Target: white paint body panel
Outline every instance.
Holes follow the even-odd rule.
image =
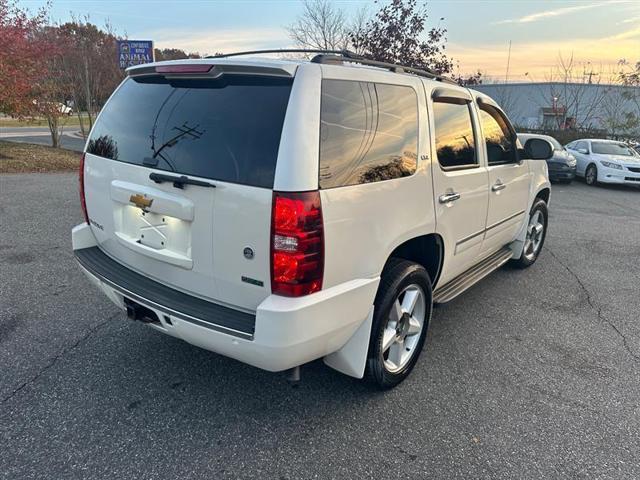
[[[482,253],[490,253],[496,251],[514,239],[524,221],[529,219],[527,207],[529,199],[531,176],[527,161],[515,164],[497,165],[488,167],[489,173],[489,202],[487,214],[487,224],[483,242]],[[491,187],[495,185],[504,185],[504,189],[493,191]]]
[[[320,110],[321,86],[322,79],[320,65],[307,63],[298,68],[292,89],[283,127],[282,135],[278,153],[274,183],[274,191],[306,191],[318,189]]]
[[[480,165],[475,169],[443,172],[435,159],[431,90],[443,84],[410,75],[392,73],[375,68],[260,60],[210,60],[206,62],[261,68],[276,66],[280,71],[295,76],[281,137],[273,191],[306,191],[318,189],[320,109],[322,79],[353,80],[411,86],[417,94],[419,127],[417,171],[412,176],[380,182],[321,190],[325,241],[324,290],[301,298],[284,298],[270,293],[270,251],[272,190],[215,181],[216,189],[187,186],[181,191],[168,183],[156,184],[148,178],[153,169],[86,155],[85,172],[86,201],[92,225],[79,225],[72,232],[74,250],[96,245],[126,267],[185,293],[256,315],[254,340],[242,339],[172,317],[170,325],[159,315],[161,325],[151,327],[213,351],[271,371],[280,371],[323,357],[328,365],[346,374],[361,378],[364,372],[375,298],[382,270],[392,251],[404,242],[423,235],[436,234],[443,238],[445,256],[439,283],[444,283],[474,265],[481,257],[515,240],[514,258],[535,195],[548,186],[545,161],[525,161],[511,169],[487,168],[485,147],[479,148]],[[497,236],[490,237],[483,234],[488,223],[500,221],[517,209],[528,211],[507,223]],[[117,305],[124,308],[122,295],[86,271],[90,279]],[[129,201],[132,194],[140,194],[154,199],[142,221],[142,211]],[[490,183],[497,178],[509,182],[509,193],[491,198]],[[438,196],[451,191],[462,193],[462,200],[448,206],[438,202]],[[242,275],[264,282],[262,287],[240,281]],[[249,261],[242,254],[246,245],[254,249],[255,257]],[[203,63],[199,60],[177,63]]]

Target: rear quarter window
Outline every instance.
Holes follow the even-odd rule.
[[[416,93],[411,87],[364,82],[336,80],[323,80],[321,106],[320,175],[319,184],[322,189],[375,182],[408,176],[416,171],[417,161],[418,115]]]
[[[292,79],[237,75],[227,75],[217,79],[168,79],[161,76],[128,78],[109,101],[92,131],[86,152],[106,158],[168,171],[236,183],[268,188],[273,188],[275,168],[282,129],[292,83]]]

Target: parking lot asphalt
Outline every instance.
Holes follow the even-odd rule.
[[[47,127],[0,127],[0,140],[11,141],[21,143],[30,143],[48,146],[52,145],[49,128]],[[59,139],[61,147],[70,150],[81,152],[83,151],[86,141],[80,134],[78,127],[70,127],[65,129]]]
[[[81,220],[75,174],[0,176],[0,479],[63,478],[226,479],[236,478],[287,479],[312,478],[640,478],[640,189],[588,187],[581,183],[553,187],[549,235],[539,261],[526,271],[502,268],[452,302],[436,309],[425,349],[411,377],[395,390],[381,393],[327,368],[319,361],[303,367],[302,383],[294,389],[278,374],[265,372],[192,346],[132,322],[84,279],[71,254],[70,229]]]

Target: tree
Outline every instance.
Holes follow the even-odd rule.
[[[351,33],[351,43],[359,47],[365,56],[376,60],[393,63],[397,63],[423,69],[429,69],[441,74],[450,73],[453,68],[453,61],[445,55],[446,29],[438,26],[427,29],[428,12],[425,5],[417,6],[417,0],[393,0],[388,4],[382,7],[366,25],[362,31]]]
[[[344,12],[328,0],[305,0],[303,13],[287,28],[290,38],[301,48],[331,50],[337,50],[348,49],[350,38],[350,30]]]
[[[45,27],[47,11],[42,8],[35,16],[30,17],[27,11],[19,8],[16,3],[5,0],[0,0],[0,111],[16,117],[27,117],[34,113],[34,102],[33,85],[36,80],[43,77],[45,65],[42,59],[47,53],[47,45],[42,44],[36,33]]]
[[[122,79],[123,75],[116,62],[117,54],[117,40],[109,25],[103,30],[90,22],[87,16],[80,18],[75,18],[70,22],[65,23],[58,28],[61,42],[67,45],[66,54],[63,59],[63,70],[62,75],[66,77],[69,87],[69,96],[73,101],[83,134],[86,135],[91,128],[96,114]],[[81,114],[84,110],[87,114],[87,125],[85,125],[85,119]]]
[[[58,148],[61,124],[60,117],[64,114],[63,109],[67,87],[64,83],[64,78],[61,59],[64,55],[64,42],[60,41],[57,30],[47,25],[47,11],[44,7],[34,16],[30,17],[28,12],[19,8],[15,2],[0,0],[0,111],[18,118],[41,116],[47,119],[53,146]]]
[[[601,122],[606,129],[609,136],[614,138],[625,137],[638,133],[638,119],[633,111],[629,109],[629,101],[624,91],[619,91],[621,87],[611,89],[602,104],[601,111]]]
[[[617,62],[621,69],[619,73],[619,79],[623,85],[632,86],[640,86],[640,61],[636,62],[635,65],[630,64],[629,62],[623,59]]]
[[[68,55],[70,45],[61,35],[59,29],[52,27],[44,27],[35,33],[37,40],[46,53],[41,59],[45,75],[33,81],[31,94],[34,98],[32,101],[35,113],[39,116],[44,117],[47,121],[50,132],[53,147],[57,149],[60,145],[60,136],[65,122],[60,120],[65,114],[64,110],[71,86],[65,72],[65,67],[63,59]]]
[[[547,128],[552,127],[559,130],[563,130],[567,128],[578,128],[593,129],[599,118],[602,106],[609,89],[601,83],[604,73],[601,68],[596,71],[590,62],[578,65],[572,54],[567,56],[559,55],[557,63],[547,78],[547,82],[540,84],[534,101],[542,108],[548,121],[542,125]]]
[[[186,59],[193,58],[191,59],[203,58],[198,52],[186,53],[184,50],[173,48],[156,49],[154,51],[155,61],[162,61],[171,60]]]
[[[622,59],[619,63],[620,68],[619,79],[624,88],[622,94],[623,98],[625,98],[631,106],[631,110],[627,111],[627,127],[629,131],[635,131],[635,136],[640,137],[640,61],[632,64]]]
[[[371,15],[368,7],[366,4],[357,10],[349,26],[349,43],[348,48],[352,51],[360,55],[364,55],[364,45],[360,44],[360,40],[365,38],[365,35],[367,24],[371,19]]]
[[[393,0],[381,7],[372,18],[366,6],[357,11],[350,20],[339,7],[327,0],[305,0],[303,13],[287,28],[290,38],[301,48],[338,50],[347,49],[374,60],[401,64],[417,68],[432,70],[439,74],[452,73],[454,61],[445,55],[446,29],[439,26],[428,28],[427,24],[429,17],[426,4],[418,4],[418,0]],[[462,85],[477,85],[482,83],[482,74],[478,72],[468,76],[456,75],[454,79]]]
[[[476,73],[469,75],[464,76],[459,74],[454,77],[454,79],[459,85],[472,87],[473,86],[479,85],[483,83],[483,74],[478,70]]]

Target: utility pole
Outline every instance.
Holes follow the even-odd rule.
[[[586,71],[586,67],[583,71],[583,76],[586,77],[588,76],[588,84],[592,84],[592,78],[593,76],[597,76],[600,74],[595,72],[594,72],[592,68],[590,70],[592,71],[588,72]]]
[[[507,83],[508,79],[510,65],[510,61],[511,51],[512,42],[510,39],[509,43],[508,54],[506,71],[505,78],[505,84]]]

